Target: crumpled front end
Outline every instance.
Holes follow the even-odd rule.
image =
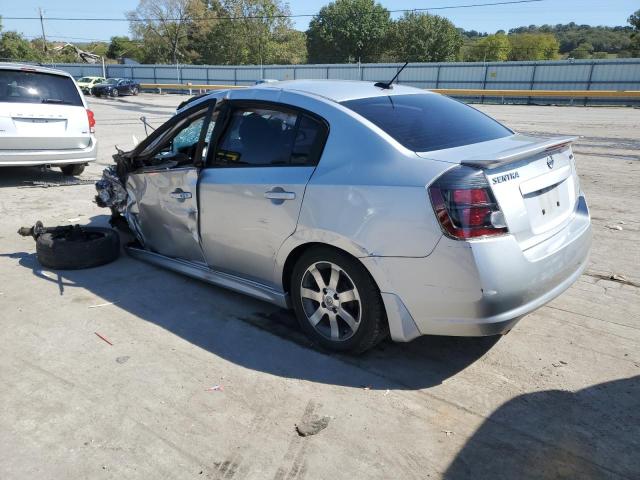
[[[127,188],[129,173],[132,170],[131,161],[120,151],[113,156],[116,164],[108,167],[103,170],[102,178],[95,183],[97,193],[95,200],[98,206],[111,209],[112,215],[110,222],[114,226],[123,224],[122,219],[124,219],[129,229],[143,246],[145,245],[144,237],[137,221],[137,216],[131,214],[133,208],[136,204],[136,192]]]

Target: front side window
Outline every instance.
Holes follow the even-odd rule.
[[[215,152],[214,165],[219,166],[294,166],[315,165],[326,136],[326,129],[322,123],[306,114],[284,109],[253,107],[236,108],[231,111],[231,117]]]
[[[45,103],[80,106],[83,104],[74,81],[69,77],[59,75],[37,72],[19,70],[0,70],[0,102],[33,103]]]
[[[457,147],[496,139],[512,135],[513,132],[494,120],[475,109],[462,103],[444,96],[426,93],[422,94],[394,95],[366,98],[346,101],[342,104],[372,122],[405,147],[416,152],[424,152]]]
[[[154,163],[160,163],[164,161],[174,161],[178,162],[178,166],[191,165],[196,159],[198,144],[205,120],[207,111],[205,108],[183,119],[150,144],[145,150],[149,152],[158,152],[153,155],[155,159]],[[207,141],[211,136],[213,130],[218,116],[218,111],[214,111],[208,125],[202,152],[202,158],[206,157],[207,149]]]

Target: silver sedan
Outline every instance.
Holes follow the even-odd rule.
[[[591,240],[590,217],[579,183],[570,138],[545,138],[520,135],[469,106],[437,94],[404,86],[342,81],[294,81],[262,84],[251,88],[216,92],[189,103],[132,151],[115,155],[116,163],[97,184],[99,205],[111,208],[115,220],[128,226],[138,241],[127,249],[132,256],[237,291],[295,310],[300,326],[316,343],[334,350],[362,352],[388,336],[401,343],[426,334],[470,336],[499,334],[511,329],[521,317],[550,301],[576,281],[586,265]]]

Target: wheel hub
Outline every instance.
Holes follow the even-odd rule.
[[[323,298],[323,302],[328,310],[336,309],[340,307],[340,301],[336,298],[337,296],[336,292],[330,289],[327,289]]]
[[[303,305],[303,309],[308,321],[319,334],[333,341],[343,341],[352,337],[359,328],[362,311],[359,294],[353,281],[345,271],[337,265],[330,262],[317,262],[309,267],[303,276],[300,294]]]

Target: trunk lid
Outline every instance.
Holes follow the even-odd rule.
[[[0,104],[0,150],[42,150],[81,149],[89,147],[91,139],[86,109],[83,107],[68,105],[5,102]]]
[[[482,169],[489,183],[491,189],[504,215],[509,232],[517,239],[523,250],[527,249],[552,236],[564,227],[573,216],[576,206],[579,193],[579,184],[571,145],[575,137],[544,138],[519,135],[504,138],[435,152],[419,153],[418,155],[436,160],[462,164]]]

